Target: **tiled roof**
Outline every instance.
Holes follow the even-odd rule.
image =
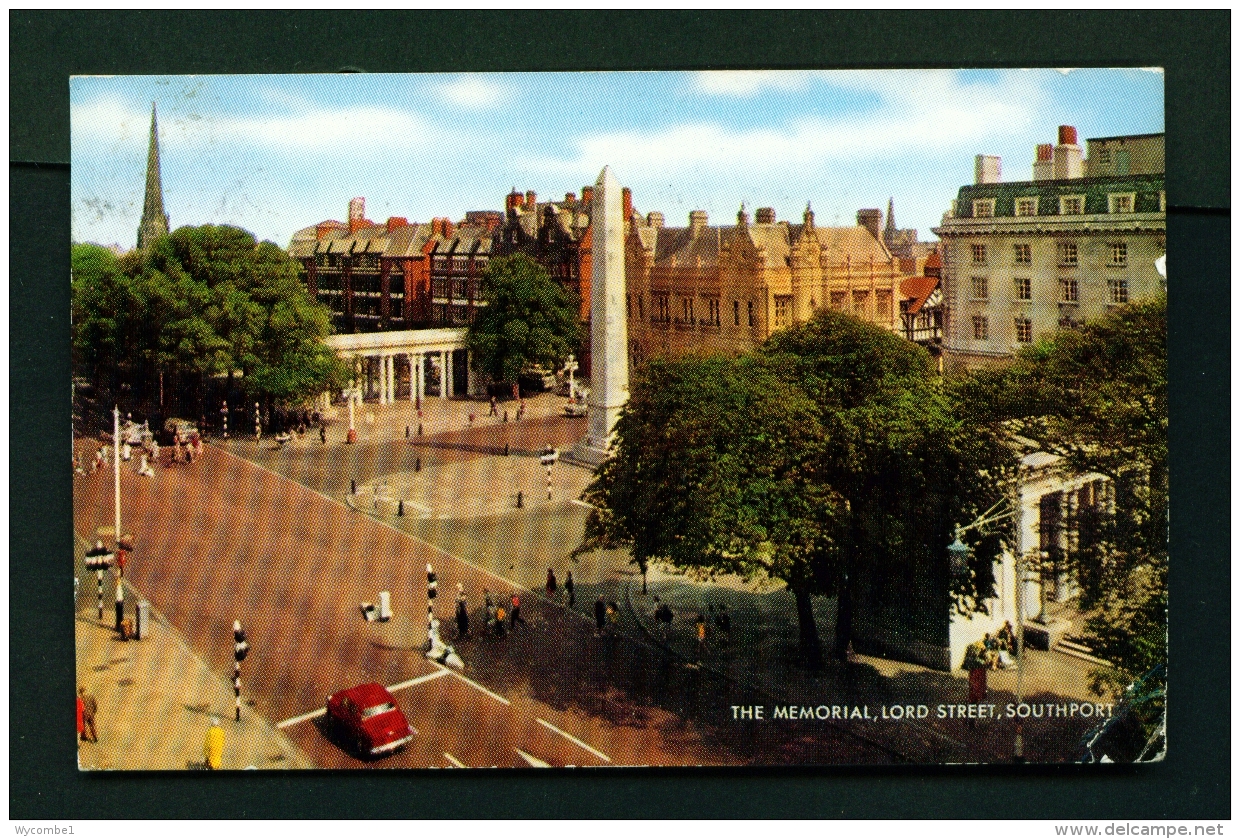
[[[1159,193],[1164,190],[1165,174],[1150,174],[1055,180],[994,183],[990,184],[969,184],[959,188],[955,218],[973,218],[973,201],[979,199],[994,199],[994,217],[1014,217],[1016,198],[1038,197],[1037,216],[1059,216],[1059,196],[1085,195],[1084,215],[1107,214],[1109,210],[1107,196],[1112,193],[1135,193],[1134,213],[1159,213]]]
[[[697,229],[696,236],[692,227],[669,227],[653,228],[642,226],[636,228],[643,246],[653,248],[655,265],[669,267],[709,267],[717,264],[722,247],[740,237],[746,237],[756,246],[762,248],[766,267],[787,266],[793,243],[798,240],[805,227],[784,222],[770,224],[749,224],[745,226],[709,226]],[[875,264],[888,264],[892,258],[884,245],[862,226],[847,227],[817,227],[812,230],[820,245],[826,250],[829,261],[838,262],[850,261],[854,264],[866,264],[872,259]]]
[[[915,276],[902,279],[900,283],[900,289],[902,300],[911,301],[907,309],[907,313],[914,314],[918,313],[929,297],[939,286],[940,282],[939,278],[922,276]]]

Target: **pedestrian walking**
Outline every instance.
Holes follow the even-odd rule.
[[[573,607],[575,603],[575,585],[571,569],[567,573],[564,584],[564,588],[567,595],[569,608]]]
[[[82,741],[86,741],[84,723],[84,704],[80,694],[75,697],[76,703],[76,727],[78,739]]]
[[[596,624],[596,635],[603,632],[605,625],[607,609],[602,594],[599,594],[594,606],[594,612]]]
[[[557,590],[557,579],[552,568],[547,568],[546,589],[547,597],[553,600],[556,598]]]
[[[457,635],[458,639],[465,638],[468,636],[469,627],[468,606],[462,583],[458,583],[457,586],[458,591],[456,601],[456,611],[455,616],[457,627]]]
[[[705,648],[706,638],[706,618],[700,611],[697,615],[695,623],[696,627],[697,644],[699,652]]]
[[[511,598],[511,626],[514,631],[518,623],[525,627],[527,622],[520,616],[520,599],[518,594],[514,592]]]
[[[488,417],[493,417],[498,416],[498,411],[497,400],[495,396],[490,396],[490,406],[489,410]]]
[[[967,647],[962,665],[969,675],[969,685],[968,702],[972,704],[979,704],[985,701],[987,692],[987,674],[988,664],[985,640],[975,642]],[[971,719],[967,722],[971,728],[976,726],[975,721]]]
[[[607,605],[607,617],[610,625],[613,631],[618,627],[619,607],[615,601],[609,601]]]
[[[224,748],[225,734],[218,717],[212,717],[211,726],[207,732],[204,744],[204,762],[206,770],[219,770],[222,765],[222,759]]]
[[[327,434],[325,425],[321,425],[320,430],[319,437],[320,435],[321,444],[325,445],[327,441]]]
[[[97,701],[82,684],[79,688],[79,697],[81,720],[79,729],[82,739],[94,743],[98,742],[96,726]]]

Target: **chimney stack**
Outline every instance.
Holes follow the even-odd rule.
[[[389,232],[393,230],[408,226],[408,220],[404,217],[389,217],[386,227]]]
[[[525,194],[525,207],[530,210],[535,209],[537,196],[535,191],[527,191]]]
[[[574,203],[576,200],[576,194],[573,192],[567,192],[564,199],[566,203]]]
[[[515,187],[512,192],[510,192],[506,198],[506,202],[505,206],[506,212],[510,212],[522,206],[523,204],[523,198],[521,193],[515,190]]]
[[[594,188],[591,186],[584,186],[582,190],[582,201],[587,204],[592,205],[594,196]]]
[[[1054,146],[1049,143],[1036,145],[1035,154],[1035,160],[1033,166],[1033,178],[1034,182],[1054,179]]]
[[[623,219],[627,222],[633,216],[633,203],[631,190],[627,187],[622,188]]]
[[[689,213],[689,225],[691,230],[695,232],[706,228],[708,224],[708,212],[704,210],[694,210]]]
[[[449,239],[453,237],[455,232],[455,224],[447,218],[442,219],[443,236]]]
[[[1002,182],[1001,171],[1001,157],[989,155],[976,155],[975,160],[975,184],[987,184],[998,183]]]
[[[647,214],[647,223],[649,227],[656,228],[663,228],[665,221],[663,212],[656,211],[652,211]]]
[[[350,233],[354,233],[362,226],[365,219],[365,197],[355,197],[348,202],[348,222]]]
[[[857,224],[866,228],[873,235],[875,239],[879,239],[883,215],[881,209],[862,209],[857,212]]]
[[[767,207],[757,209],[756,214],[756,223],[761,224],[774,224],[776,220],[776,214],[774,208]]]
[[[1063,125],[1058,128],[1058,144],[1054,150],[1054,180],[1078,179],[1084,177],[1083,153],[1077,142],[1077,133],[1075,127]]]

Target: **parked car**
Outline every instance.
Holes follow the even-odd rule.
[[[327,726],[346,744],[354,747],[360,757],[377,757],[392,753],[402,748],[412,740],[415,732],[389,691],[379,683],[367,683],[337,692],[327,697],[325,720]]]

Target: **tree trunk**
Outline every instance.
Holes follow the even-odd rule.
[[[852,623],[853,601],[849,576],[845,570],[838,587],[837,608],[837,615],[834,636],[834,655],[841,661],[846,661],[852,634]]]
[[[821,650],[819,633],[813,611],[811,598],[808,585],[801,583],[790,586],[795,596],[798,617],[800,642],[810,661],[815,664],[821,661]]]

